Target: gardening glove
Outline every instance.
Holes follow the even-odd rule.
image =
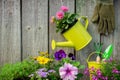
[[[106,34],[107,33],[108,34],[112,32],[113,32],[113,31],[115,28],[115,17],[114,13],[113,0],[100,0],[99,4],[100,3],[101,3],[101,7],[99,11],[99,17],[98,28],[98,32],[102,34]]]
[[[96,5],[94,9],[93,15],[91,20],[93,23],[97,23],[98,25],[99,19],[99,11],[101,7],[101,5],[100,0],[96,0]]]

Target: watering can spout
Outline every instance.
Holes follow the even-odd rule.
[[[57,42],[54,40],[52,40],[52,45],[51,45],[53,50],[57,47],[55,46],[62,47],[74,47],[74,45],[71,41],[63,42]]]

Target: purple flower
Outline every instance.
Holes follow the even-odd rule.
[[[59,20],[63,19],[64,15],[64,12],[60,11],[56,13],[56,18]]]
[[[68,7],[66,6],[61,6],[61,8],[60,8],[63,12],[67,12],[68,11]]]
[[[38,72],[38,76],[39,74],[41,78],[42,77],[46,78],[48,74],[48,72]]]
[[[76,75],[78,74],[78,68],[68,63],[66,63],[61,67],[59,68],[60,78],[61,76],[62,80],[75,80],[76,77],[77,79]]]
[[[39,69],[36,73],[41,77],[42,77],[46,78],[48,74],[48,72],[44,71],[47,69],[45,68],[41,68],[43,69]]]
[[[49,70],[48,72],[51,73],[55,73],[57,71],[53,70]]]
[[[60,51],[56,51],[54,55],[56,60],[61,60],[62,58],[66,58],[66,53],[62,50],[58,50]]]
[[[113,60],[113,58],[111,56],[109,60],[111,63]]]
[[[75,54],[69,53],[68,56],[70,58],[73,60],[75,60],[76,59],[74,55]]]

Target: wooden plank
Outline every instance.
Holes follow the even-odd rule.
[[[20,0],[0,0],[0,65],[7,63],[14,63],[21,60],[20,53],[21,53],[21,49],[19,48],[21,48],[20,41],[21,40],[20,35]]]
[[[89,54],[94,51],[93,44],[95,42],[99,42],[100,40],[100,35],[98,34],[96,25],[94,24],[90,21],[93,14],[94,9],[95,5],[96,5],[94,0],[76,0],[76,12],[81,16],[87,16],[89,20],[89,25],[87,30],[92,37],[92,41],[84,48],[81,50],[76,52],[76,54],[77,60],[81,62],[81,64],[85,65],[86,67],[87,65],[87,64],[86,60]],[[84,76],[81,80],[89,80],[88,76]],[[83,72],[83,71],[84,70],[80,71]],[[93,60],[93,57],[92,58]]]
[[[59,11],[60,7],[61,5],[62,7],[62,4],[69,7],[70,12],[74,12],[74,7],[75,9],[74,5],[75,1],[73,0],[49,0],[49,13],[50,13],[49,17],[50,15],[49,19],[51,16],[55,16],[56,12]],[[52,24],[49,24],[49,49],[50,53],[54,53],[54,50],[51,49],[51,43],[52,39],[55,39],[55,41],[60,42],[65,42],[66,41],[62,34],[58,33],[56,33],[56,26]],[[71,53],[69,52],[74,53],[74,49],[72,48],[67,48],[59,47],[55,49],[55,51],[60,49],[64,49],[66,53]],[[60,2],[63,1],[63,3]]]
[[[22,39],[23,45],[22,43],[23,47],[22,45],[23,49],[23,59],[29,56],[33,56],[38,55],[38,51],[48,51],[48,0],[22,0]]]
[[[120,21],[119,17],[120,15],[119,14],[120,12],[119,7],[120,7],[118,3],[120,3],[119,0],[114,0],[115,14],[115,28],[114,32],[109,35],[105,36],[101,36],[101,41],[104,45],[103,46],[103,52],[107,47],[108,46],[111,44],[113,44],[114,49],[113,52],[112,56],[113,56],[118,59],[120,58],[116,56],[119,56],[119,53],[118,53],[120,50],[120,44],[119,46],[120,42],[120,41],[119,37],[120,39],[119,34],[119,24],[120,26],[119,21]]]
[[[120,35],[119,37],[120,33],[120,8],[119,10],[120,6],[119,3],[120,5],[120,0],[114,0],[115,10],[115,26],[116,24],[115,28],[116,26],[114,33],[114,41],[113,39],[114,43],[113,41],[114,47],[113,57],[120,60],[120,52],[119,54],[120,50]]]

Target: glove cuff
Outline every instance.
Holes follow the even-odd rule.
[[[113,0],[96,0],[97,3],[100,3],[104,5],[113,5]]]

